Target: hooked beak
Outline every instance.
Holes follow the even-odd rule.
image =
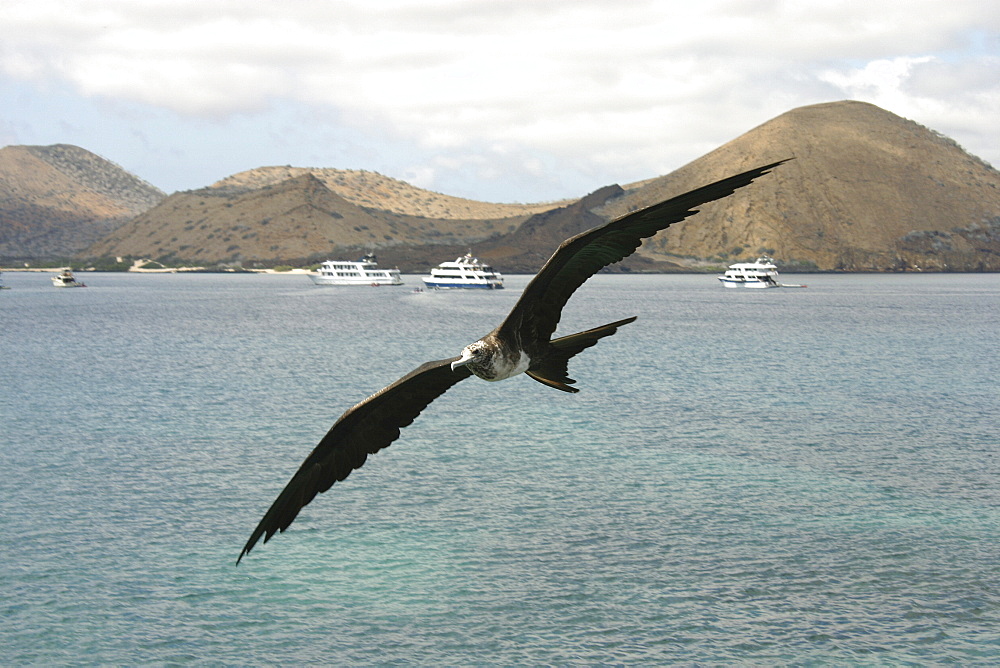
[[[464,366],[470,363],[473,359],[473,354],[469,351],[463,350],[461,358],[451,363],[451,369],[454,371],[456,368]]]

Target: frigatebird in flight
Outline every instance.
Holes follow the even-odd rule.
[[[489,334],[465,347],[459,356],[426,363],[346,411],[311,452],[265,514],[243,548],[237,563],[263,538],[265,543],[277,532],[286,531],[304,505],[364,464],[368,456],[390,445],[430,403],[460,381],[474,375],[488,381],[499,381],[524,373],[539,382],[565,392],[578,392],[568,374],[568,360],[637,318],[631,317],[575,334],[552,339],[564,306],[575,291],[599,270],[632,254],[644,239],[698,212],[694,207],[729,196],[785,161],[780,161],[735,175],[629,214],[564,241],[527,286],[506,319]]]

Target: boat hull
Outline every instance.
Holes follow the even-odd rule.
[[[424,277],[423,281],[426,287],[430,289],[474,289],[497,290],[503,289],[503,285],[495,283],[461,283],[447,282],[436,280],[429,280]]]
[[[782,287],[777,283],[754,280],[739,280],[727,279],[723,277],[718,278],[725,288],[738,289],[765,289]]]
[[[339,278],[327,277],[315,275],[309,275],[310,279],[315,285],[324,286],[358,286],[362,287],[379,286],[394,286],[403,285],[403,281],[395,277],[391,279],[381,278],[374,278],[354,280],[347,280]]]

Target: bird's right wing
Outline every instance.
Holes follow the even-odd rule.
[[[603,268],[631,255],[646,238],[696,213],[698,206],[730,195],[781,164],[784,160],[756,168],[721,180],[624,216],[564,241],[528,285],[500,329],[523,340],[548,341],[558,325],[562,310],[570,297],[584,282]]]
[[[455,384],[472,374],[465,366],[452,370],[450,364],[460,358],[455,357],[425,364],[346,411],[309,455],[266,513],[243,548],[237,563],[251,550],[262,536],[265,543],[277,532],[286,530],[302,508],[319,493],[326,492],[335,482],[344,480],[351,472],[364,464],[368,456],[389,445],[400,436],[400,429],[410,425],[425,407]]]

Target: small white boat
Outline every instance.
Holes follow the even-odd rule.
[[[760,289],[784,287],[793,287],[798,288],[807,286],[785,284],[779,283],[777,268],[769,256],[761,256],[751,263],[737,263],[729,266],[724,275],[717,278],[727,288],[745,288]]]
[[[78,282],[70,269],[66,269],[59,274],[51,277],[52,282],[55,287],[65,288],[80,287],[86,287],[86,283]]]
[[[452,261],[442,263],[432,269],[430,277],[421,277],[427,288],[440,289],[503,289],[503,278],[501,274],[475,257],[470,252]]]
[[[389,285],[394,286],[403,284],[399,270],[378,268],[375,254],[368,253],[360,261],[345,261],[341,260],[327,261],[322,263],[317,273],[308,274],[314,284],[325,286],[378,286]]]

